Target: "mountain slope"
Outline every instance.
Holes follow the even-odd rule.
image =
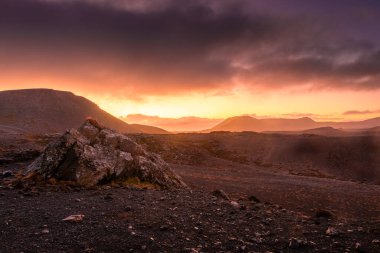
[[[238,132],[247,131],[261,132],[268,131],[302,131],[316,129],[322,130],[324,132],[329,129],[324,129],[324,128],[349,129],[365,129],[373,127],[380,126],[380,118],[376,118],[363,121],[351,122],[316,122],[311,119],[306,117],[297,119],[258,119],[248,116],[238,116],[229,118],[212,128],[203,132],[224,131]]]
[[[324,122],[319,124],[323,124],[328,125],[335,128],[352,129],[360,129],[373,128],[379,126],[380,126],[380,117],[375,118],[369,119],[363,121],[347,122]]]
[[[137,124],[128,124],[134,128],[139,130],[139,132],[147,134],[169,134],[169,132],[163,129],[157,127],[145,125]]]
[[[372,135],[380,135],[380,126],[372,128],[371,128],[365,131],[365,133]]]
[[[309,118],[289,119],[258,119],[248,116],[239,116],[235,117],[229,118],[224,121],[216,126],[210,129],[209,131],[230,131],[234,132],[247,131],[253,131],[257,132],[268,131],[297,131],[309,129],[318,127],[316,122]]]
[[[21,129],[27,132],[44,133],[48,133],[61,132],[70,128],[77,128],[83,123],[86,118],[91,117],[96,119],[106,126],[124,133],[138,133],[164,130],[152,127],[147,127],[143,126],[144,130],[140,130],[140,126],[132,126],[115,117],[99,108],[96,104],[83,97],[77,96],[70,92],[59,91],[47,89],[29,89],[23,90],[0,91],[0,125],[9,127]]]
[[[309,135],[331,136],[344,136],[361,135],[362,133],[358,131],[352,132],[347,132],[337,129],[330,127],[318,127],[320,128],[316,128],[300,131],[265,131],[264,133],[284,134],[289,135],[300,135],[304,134]]]

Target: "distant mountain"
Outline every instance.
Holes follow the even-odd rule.
[[[317,126],[316,122],[309,118],[289,119],[258,119],[248,116],[238,116],[236,117],[229,118],[207,131],[215,131],[229,131],[233,132],[250,131],[260,132],[267,131],[299,131],[314,128],[318,127]]]
[[[347,133],[341,130],[330,127],[319,127],[321,128],[316,128],[302,131],[301,133],[304,134],[309,134],[327,136],[339,136],[346,135]]]
[[[163,129],[157,127],[145,125],[137,124],[129,124],[129,126],[133,127],[135,129],[139,130],[139,132],[149,134],[168,134],[169,132]]]
[[[204,132],[223,131],[240,132],[244,131],[265,132],[295,131],[306,131],[304,130],[315,131],[319,128],[318,132],[322,132],[331,131],[335,128],[335,134],[338,129],[366,129],[378,126],[380,126],[380,117],[372,119],[362,121],[350,122],[316,122],[310,118],[306,117],[295,119],[258,119],[248,116],[238,116],[229,118],[212,128],[204,131]],[[323,129],[327,127],[330,129]]]
[[[23,90],[0,91],[0,126],[3,131],[11,129],[11,131],[41,133],[50,133],[61,132],[70,128],[77,128],[83,123],[86,118],[91,117],[98,120],[99,122],[108,127],[124,133],[168,133],[164,130],[159,128],[141,125],[130,125],[99,108],[99,106],[84,97],[77,96],[70,92],[52,90],[48,89],[29,89]]]
[[[209,128],[214,126],[219,123],[223,121],[223,119],[208,118],[194,117],[195,116],[176,118],[171,118],[138,114],[128,114],[130,115],[120,117],[120,119],[130,124],[147,124],[151,126],[154,126],[165,129],[172,132],[194,132]]]
[[[363,133],[359,131],[350,132],[346,132],[342,130],[337,129],[330,127],[319,127],[321,128],[316,128],[300,131],[264,131],[264,133],[280,134],[291,135],[300,135],[304,134],[309,135],[331,136],[352,136],[363,135]]]
[[[378,118],[374,118],[362,121],[346,122],[322,122],[318,124],[323,124],[327,126],[331,126],[335,128],[342,129],[364,129],[373,128],[379,126],[380,126],[380,117],[376,117]]]
[[[371,135],[380,135],[380,126],[378,127],[371,128],[364,132]]]

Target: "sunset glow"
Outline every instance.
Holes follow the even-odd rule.
[[[102,108],[118,117],[134,114],[172,118],[192,116],[213,119],[220,119],[238,115],[252,115],[256,117],[272,117],[295,118],[305,116],[322,121],[333,121],[357,120],[380,116],[380,35],[375,24],[380,22],[377,12],[379,4],[369,1],[344,5],[337,3],[323,4],[318,1],[290,1],[285,4],[281,1],[195,1],[191,3],[184,1],[159,1],[155,4],[145,1],[99,1],[85,0],[61,1],[23,0],[19,1],[5,0],[0,2],[0,90],[35,88],[47,88],[70,91],[94,101]]]

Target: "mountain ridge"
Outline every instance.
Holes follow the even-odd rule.
[[[21,90],[14,90],[0,91],[0,124],[3,128],[10,127],[24,130],[25,132],[40,133],[52,133],[61,132],[71,128],[78,128],[86,118],[93,118],[97,120],[108,127],[124,133],[168,133],[167,131],[154,127],[137,125],[133,126],[117,118],[105,111],[101,109],[98,105],[84,97],[75,95],[74,93],[67,91],[62,91],[50,89],[23,89]]]
[[[361,121],[337,122],[318,122],[308,117],[304,117],[295,119],[273,118],[265,119],[259,119],[249,116],[235,116],[228,118],[219,124],[218,124],[212,128],[202,131],[203,132],[225,131],[238,132],[248,131],[259,132],[288,131],[303,131],[321,128],[331,127],[337,129],[346,129],[350,130],[361,129],[366,129],[375,127],[380,126],[380,117],[378,117]]]

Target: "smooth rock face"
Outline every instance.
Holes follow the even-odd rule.
[[[36,172],[47,179],[52,178],[77,182],[78,184],[86,186],[91,186],[114,179],[126,179],[130,177],[138,177],[141,181],[159,185],[161,188],[173,188],[186,187],[185,183],[180,179],[158,155],[145,151],[142,147],[126,136],[102,126],[94,120],[89,119],[77,130],[73,129],[69,130],[56,141],[51,142],[42,154],[27,169],[28,173]]]

